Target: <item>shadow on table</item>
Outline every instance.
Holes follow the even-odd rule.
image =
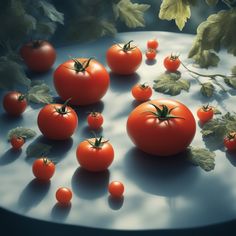
[[[156,59],[152,60],[150,60],[146,59],[145,62],[147,65],[155,65],[157,61]]]
[[[171,197],[187,192],[190,187],[192,187],[199,174],[198,168],[192,165],[185,157],[185,153],[182,153],[175,156],[165,157],[160,157],[149,155],[141,151],[136,148],[131,148],[127,153],[124,158],[124,172],[127,177],[128,178],[135,182],[136,185],[140,187],[144,191],[156,195]]]
[[[124,198],[123,196],[120,198],[115,198],[111,196],[108,196],[108,203],[109,207],[113,210],[118,210],[122,208],[124,202]]]
[[[90,200],[98,198],[106,194],[107,193],[107,189],[109,182],[109,177],[110,175],[109,170],[107,170],[103,172],[90,172],[80,167],[78,168],[77,168],[72,177],[71,183],[74,194],[78,196],[80,198],[86,199],[90,199]]]
[[[226,151],[226,156],[230,163],[235,167],[236,167],[236,151],[232,152]]]
[[[0,155],[0,166],[2,166],[10,164],[16,160],[17,160],[20,155],[21,155],[22,151],[21,149],[19,150],[15,150],[11,148],[12,149],[7,150],[1,157]]]
[[[86,139],[89,138],[94,138],[94,132],[98,138],[99,137],[103,135],[103,129],[102,127],[98,129],[94,130],[90,129],[89,126],[84,126],[81,131],[80,134],[82,136]]]
[[[51,182],[50,181],[44,182],[40,181],[36,179],[33,179],[33,180],[29,182],[25,188],[24,188],[19,197],[18,202],[19,209],[24,212],[26,212],[30,210],[32,208],[37,206],[43,199],[47,194],[47,193],[49,190]]]
[[[51,218],[55,220],[62,221],[64,221],[68,216],[70,212],[71,208],[71,203],[67,205],[61,205],[60,203],[56,203],[53,207],[51,211]]]

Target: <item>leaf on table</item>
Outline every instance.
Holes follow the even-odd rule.
[[[213,84],[210,82],[204,82],[206,83],[202,83],[201,86],[200,92],[201,92],[203,96],[208,97],[212,97],[213,94],[215,89]]]
[[[206,3],[210,6],[215,6],[218,2],[218,0],[206,0]]]
[[[180,31],[181,30],[184,28],[185,24],[190,17],[191,15],[190,5],[196,3],[196,1],[184,0],[179,0],[175,1],[171,0],[163,0],[161,4],[159,15],[159,18],[163,20],[169,20],[167,21],[174,20]]]
[[[236,8],[233,8],[229,10],[223,10],[209,16],[206,21],[202,22],[197,29],[197,34],[195,39],[191,50],[189,54],[189,57],[194,59],[201,67],[215,66],[218,64],[219,58],[211,51],[213,50],[217,52],[223,47],[227,48],[228,53],[230,53],[236,56],[236,44],[235,35],[236,15]],[[209,53],[205,53],[206,50]],[[209,61],[209,63],[206,62]]]
[[[173,96],[180,94],[182,90],[183,90],[188,92],[190,87],[190,83],[188,80],[182,79],[181,78],[181,74],[179,73],[166,73],[168,72],[161,74],[154,82],[153,89],[158,92],[160,92],[165,94],[169,94]]]
[[[234,76],[228,76],[224,78],[224,82],[229,86],[232,88],[236,89],[236,75]]]
[[[214,170],[215,166],[215,153],[205,148],[194,147],[190,147],[188,150],[188,154],[187,156],[188,160],[192,162],[193,164],[198,166],[202,168],[204,170],[208,172],[209,171]]]
[[[147,4],[143,4],[133,3],[129,0],[120,0],[117,4],[113,4],[113,10],[115,17],[115,19],[119,19],[118,18],[126,24],[129,28],[144,27],[145,25],[144,14],[150,7],[151,6]]]
[[[223,113],[216,107],[212,107],[213,111],[215,115],[221,115]]]
[[[33,143],[28,146],[26,150],[26,154],[28,158],[33,157],[39,157],[48,155],[50,153],[52,146],[51,146],[47,144],[41,143],[37,142],[39,143]]]
[[[36,103],[48,104],[53,102],[53,99],[50,93],[51,91],[49,87],[49,86],[44,83],[40,84],[38,84],[31,87],[28,92],[27,97],[29,101]]]
[[[17,63],[16,62],[11,60],[6,57],[0,57],[0,88],[7,89],[13,89],[19,86],[23,86],[21,85],[28,87],[30,84],[30,79],[26,76],[24,71],[22,67]]]
[[[29,128],[21,127],[16,127],[16,128],[9,130],[8,134],[7,135],[7,139],[9,140],[14,136],[24,137],[25,139],[29,139],[34,137],[35,135],[36,137],[36,132],[33,130]]]

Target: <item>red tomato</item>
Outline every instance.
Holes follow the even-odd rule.
[[[88,59],[82,58],[77,59],[69,60],[60,65],[54,72],[54,85],[57,92],[62,99],[63,100],[71,99],[70,103],[74,105],[86,105],[98,102],[105,94],[109,86],[110,80],[109,75],[104,66],[92,58]]]
[[[25,95],[15,91],[11,92],[9,92],[4,96],[3,101],[3,106],[4,108],[7,113],[14,116],[18,116],[22,114],[25,110],[27,106],[27,101]]]
[[[59,203],[63,205],[68,205],[70,202],[72,198],[72,192],[69,188],[63,187],[59,188],[56,192],[56,198]]]
[[[151,49],[155,49],[156,50],[157,49],[159,45],[157,39],[151,39],[147,41],[147,48]]]
[[[117,181],[114,181],[110,183],[108,187],[108,190],[112,197],[119,198],[121,198],[123,196],[124,190],[124,186],[121,182]]]
[[[229,133],[225,136],[224,141],[224,145],[227,149],[229,151],[236,151],[236,131],[235,133],[234,131]]]
[[[145,83],[143,84],[137,84],[133,86],[131,91],[134,98],[138,101],[143,102],[148,100],[152,95],[152,88],[148,85]]]
[[[42,108],[39,113],[38,116],[37,123],[38,121],[38,126],[40,130],[44,136],[50,139],[57,140],[64,140],[70,138],[73,134],[74,133],[78,123],[78,119],[77,115],[74,110],[70,107],[66,105],[68,101],[69,100],[67,100],[64,105],[60,104],[49,104]]]
[[[82,142],[78,145],[76,153],[79,164],[85,169],[89,171],[96,172],[103,171],[107,169],[111,164],[114,158],[114,151],[112,146],[107,140],[103,140],[101,136],[98,140],[98,138],[89,139]]]
[[[117,74],[124,75],[128,75],[132,74],[138,69],[141,64],[142,60],[142,53],[138,47],[136,46],[131,46],[131,41],[129,41],[129,42],[123,45],[117,44],[113,45],[107,50],[106,57],[107,63],[111,70],[113,72]]]
[[[164,60],[164,65],[167,71],[174,72],[176,72],[178,69],[181,63],[180,58],[179,60],[179,56],[170,55],[172,56],[167,56]]]
[[[156,56],[156,50],[154,49],[148,49],[146,52],[146,58],[149,60],[154,60]]]
[[[102,113],[96,112],[92,112],[88,115],[87,120],[88,124],[91,129],[98,129],[102,126],[103,122],[103,120],[104,120],[102,115],[100,114]]]
[[[55,171],[55,167],[54,163],[45,157],[35,160],[32,166],[32,170],[35,177],[40,180],[46,181],[50,180],[52,176],[53,176]]]
[[[179,153],[183,151],[188,147],[192,140],[195,134],[196,130],[196,125],[195,120],[190,110],[183,104],[177,101],[169,99],[158,99],[143,103],[134,109],[129,116],[127,122],[127,131],[129,136],[133,142],[138,148],[147,153],[155,155],[164,156],[174,155]]]
[[[214,112],[213,108],[211,106],[207,105],[208,106],[203,106],[197,110],[197,115],[200,121],[204,123],[208,121],[213,118]]]
[[[11,144],[13,149],[17,150],[21,148],[24,144],[25,143],[25,139],[23,137],[17,136],[13,136],[10,140]]]
[[[51,68],[55,61],[56,57],[56,52],[54,48],[49,42],[42,40],[36,40],[31,42],[30,42],[22,46],[20,50],[20,54],[28,68],[33,71],[38,72],[43,72],[47,71]]]

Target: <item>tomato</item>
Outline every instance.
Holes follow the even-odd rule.
[[[117,181],[114,181],[110,183],[108,187],[108,190],[112,197],[119,198],[121,198],[123,196],[124,190],[124,186],[121,182]]]
[[[227,149],[229,151],[236,151],[236,133],[234,130],[233,132],[229,132],[224,138],[224,145]]]
[[[147,41],[147,48],[150,49],[155,49],[156,50],[157,49],[159,45],[157,39],[151,39]]]
[[[10,140],[10,142],[12,146],[13,149],[18,150],[24,145],[25,141],[25,139],[23,137],[19,136],[13,136]]]
[[[66,100],[69,98],[71,98],[70,104],[77,105],[86,105],[95,103],[99,101],[106,93],[109,86],[110,80],[109,75],[104,66],[92,58],[89,59],[81,58],[71,60],[67,61],[62,64],[55,70],[54,75],[54,85],[57,92],[62,99],[62,100]]]
[[[154,49],[148,49],[146,52],[146,56],[147,60],[154,60],[156,56],[156,50]]]
[[[20,54],[28,68],[33,71],[38,72],[45,72],[49,70],[52,66],[54,63],[56,59],[56,52],[53,46],[48,42],[44,40],[36,40],[31,42],[30,42],[22,46],[20,50]]]
[[[21,93],[14,91],[10,92],[9,92],[4,96],[3,101],[3,106],[6,112],[11,115],[14,116],[18,116],[22,114],[25,110],[27,106],[27,101],[25,95]]]
[[[169,99],[158,99],[143,103],[134,109],[130,114],[127,121],[127,132],[133,143],[140,149],[145,152],[149,154],[163,156],[175,155],[185,150],[189,145],[194,137],[196,130],[196,123],[193,115],[189,109],[183,104],[177,101]]]
[[[92,112],[88,115],[87,120],[87,122],[90,128],[93,129],[99,129],[102,125],[104,120],[102,115],[100,114],[102,113],[96,112]]]
[[[143,84],[137,84],[132,87],[131,91],[134,98],[138,101],[143,102],[148,100],[152,95],[152,88],[148,85],[145,83]]]
[[[167,56],[164,60],[164,65],[167,71],[174,72],[176,72],[178,69],[181,63],[181,60],[180,62],[179,56],[171,55],[172,56]]]
[[[106,170],[111,164],[114,158],[114,151],[112,145],[107,141],[109,140],[103,140],[101,136],[100,138],[94,138],[86,140],[82,142],[78,145],[76,153],[79,164],[85,169],[89,171],[96,172],[98,172]]]
[[[140,49],[136,46],[131,46],[131,44],[132,40],[127,43],[123,45],[117,44],[112,45],[107,51],[106,53],[106,57],[107,63],[111,70],[113,72],[117,74],[124,75],[128,75],[132,74],[138,69],[141,64],[142,60],[142,53]]]
[[[64,140],[70,138],[73,134],[74,133],[78,123],[78,118],[76,113],[71,107],[67,106],[68,99],[63,105],[61,104],[49,104],[42,108],[39,113],[38,115],[38,119],[37,120],[38,126],[42,134],[47,138],[55,140]]]
[[[205,123],[206,122],[213,118],[214,112],[213,108],[211,106],[207,105],[205,106],[203,106],[197,110],[197,115],[200,121]]]
[[[72,192],[69,188],[63,187],[59,188],[56,192],[56,198],[59,203],[63,205],[68,205],[70,202],[72,198]]]
[[[35,177],[40,180],[47,181],[51,179],[54,174],[55,171],[55,167],[54,163],[47,158],[46,157],[42,157],[42,158],[35,160],[32,166],[32,170]]]

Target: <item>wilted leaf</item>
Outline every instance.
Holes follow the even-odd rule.
[[[210,82],[204,82],[206,83],[202,83],[201,86],[200,92],[201,92],[203,96],[210,97],[213,95],[215,89],[213,84]]]
[[[144,13],[146,11],[149,9],[150,5],[146,4],[143,4],[133,3],[129,0],[120,0],[117,4],[113,4],[113,11],[116,19],[120,18],[120,20],[124,22],[128,27],[133,28],[139,27],[143,27],[145,26]]]
[[[26,154],[28,158],[33,157],[38,157],[42,156],[47,155],[49,154],[52,147],[52,146],[46,144],[40,143],[33,143],[28,146],[26,150]]]
[[[213,6],[217,4],[218,2],[218,0],[206,0],[206,2],[209,6]]]
[[[33,130],[28,128],[21,127],[17,127],[17,128],[12,129],[8,132],[7,137],[8,141],[9,140],[14,136],[23,137],[26,139],[33,138],[36,134],[37,133]]]
[[[181,79],[181,74],[179,73],[165,73],[163,74],[162,74],[155,80],[154,81],[153,89],[158,92],[164,93],[165,94],[169,94],[173,96],[176,95],[180,94],[182,90],[184,90],[188,92],[190,87],[190,82],[187,80]]]
[[[210,171],[214,169],[215,165],[215,153],[210,151],[210,150],[204,148],[194,147],[190,147],[188,150],[188,154],[187,156],[190,161],[194,164],[200,167],[204,170],[206,171]]]

